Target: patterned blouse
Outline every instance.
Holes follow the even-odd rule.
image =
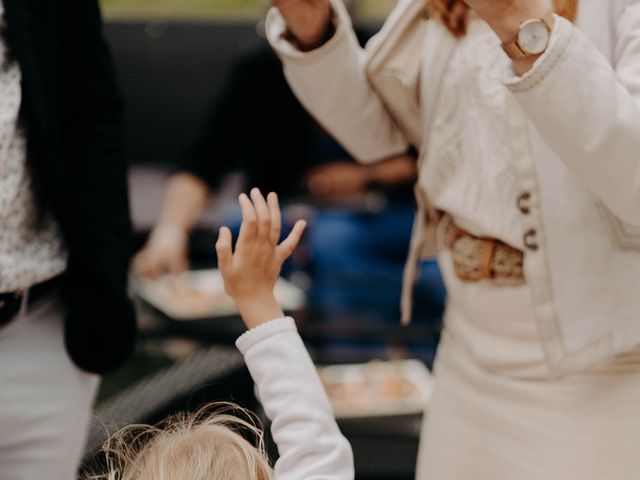
[[[6,43],[0,39],[0,293],[18,291],[49,279],[63,272],[66,268],[67,256],[59,229],[53,218],[49,214],[39,221],[38,214],[30,177],[26,162],[26,140],[18,125],[18,117],[22,98],[21,79],[21,72],[17,62],[9,60]],[[4,14],[2,2],[0,2],[0,16]]]

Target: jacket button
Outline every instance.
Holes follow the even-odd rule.
[[[527,249],[531,251],[536,251],[539,249],[539,245],[536,240],[537,236],[537,232],[534,228],[529,230],[524,233],[524,244]]]
[[[531,198],[531,194],[528,192],[524,192],[518,197],[517,202],[517,206],[520,211],[524,214],[527,215],[531,213],[531,209],[528,203]]]

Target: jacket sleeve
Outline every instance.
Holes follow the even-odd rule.
[[[275,465],[275,479],[280,480],[354,480],[353,457],[351,447],[338,428],[328,399],[311,360],[291,318],[283,318],[274,320],[244,334],[236,343],[257,386],[259,396],[267,415],[272,421],[272,434],[281,456]]]
[[[124,142],[123,106],[110,53],[102,34],[102,22],[97,0],[68,0],[61,3],[60,17],[61,21],[61,129],[64,160],[67,168],[69,211],[61,221],[69,249],[69,263],[63,292],[67,300],[66,340],[71,356],[78,365],[91,372],[103,373],[122,363],[133,349],[135,336],[134,309],[126,295],[129,259],[132,247],[128,197],[127,170]]]
[[[617,39],[613,66],[578,28],[565,19],[557,16],[549,49],[524,77],[511,77],[504,81],[546,142],[568,166],[612,212],[622,220],[640,226],[640,0],[629,0],[615,27]]]
[[[269,41],[282,60],[286,77],[299,100],[321,125],[345,147],[354,158],[364,163],[370,163],[407,151],[408,143],[380,100],[370,86],[365,73],[366,51],[360,47],[348,14],[340,0],[332,0],[335,17],[336,32],[326,44],[310,52],[301,52],[286,39],[286,23],[276,8],[270,10],[267,20],[267,34]]]
[[[63,120],[62,131],[66,156],[74,176],[73,181],[88,185],[85,189],[75,188],[75,205],[84,220],[96,225],[120,223],[127,228],[129,224],[127,169],[125,146],[123,102],[116,80],[116,75],[110,52],[103,36],[101,15],[96,0],[70,0],[65,2],[61,15],[63,19],[62,32],[62,76]]]

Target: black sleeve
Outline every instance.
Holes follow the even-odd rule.
[[[92,188],[75,189],[77,211],[85,220],[98,227],[104,227],[118,224],[124,232],[130,227],[128,204],[127,173],[124,146],[123,104],[117,84],[110,53],[102,36],[102,23],[96,0],[65,0],[64,5],[62,40],[62,95],[63,137],[65,153],[76,181]]]
[[[244,55],[233,63],[228,70],[223,84],[219,91],[215,93],[214,98],[194,142],[179,161],[178,171],[191,173],[205,181],[213,189],[217,188],[226,173],[241,168],[242,158],[246,150],[244,142],[251,141],[251,127],[253,119],[257,85],[252,85],[253,81],[260,79],[260,72],[263,67],[263,58],[265,54],[262,48]]]
[[[62,95],[61,130],[64,156],[70,176],[70,206],[72,221],[66,224],[69,252],[66,295],[69,307],[66,338],[70,353],[77,364],[93,372],[108,371],[123,361],[133,348],[135,326],[133,309],[126,295],[126,287],[131,249],[131,229],[128,201],[127,168],[124,152],[123,108],[109,51],[102,36],[102,24],[97,0],[66,0],[61,3],[61,83]]]

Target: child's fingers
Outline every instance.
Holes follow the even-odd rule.
[[[280,238],[281,230],[281,215],[277,193],[271,192],[267,197],[267,204],[269,209],[271,220],[271,224],[270,239],[273,244],[277,244]]]
[[[250,193],[257,216],[258,227],[257,236],[260,240],[269,238],[271,221],[268,206],[262,194],[259,189],[253,188]]]
[[[277,252],[281,261],[283,261],[291,255],[299,243],[307,224],[305,220],[299,220],[294,226],[288,237],[278,246]]]
[[[218,266],[224,277],[230,270],[232,261],[232,238],[231,231],[226,227],[220,228],[218,239],[215,246],[218,259]]]
[[[238,246],[241,247],[254,239],[257,233],[257,216],[252,203],[245,193],[239,196],[239,201],[242,212],[242,223],[238,239]]]

